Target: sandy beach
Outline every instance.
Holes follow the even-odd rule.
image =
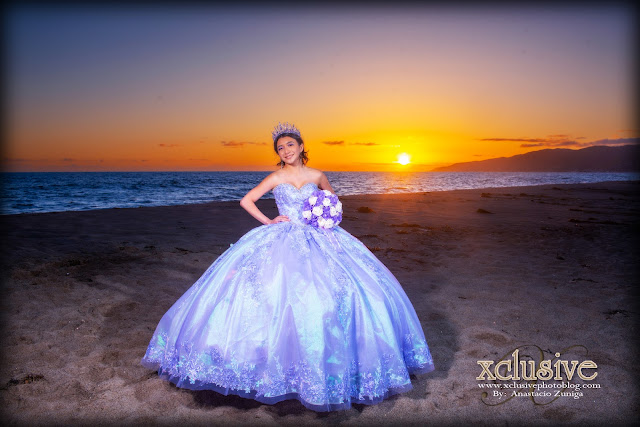
[[[197,280],[212,262],[246,232],[259,224],[235,202],[217,202],[195,205],[3,216],[2,359],[0,374],[3,420],[20,425],[78,424],[293,425],[438,425],[471,422],[482,425],[563,424],[625,424],[640,418],[637,354],[638,241],[640,202],[640,182],[608,182],[389,195],[343,196],[345,211],[342,227],[365,243],[399,280],[420,318],[437,370],[413,378],[413,389],[373,406],[357,405],[347,411],[323,413],[312,412],[293,399],[270,406],[235,396],[176,388],[139,364],[161,315]],[[517,396],[503,403],[491,393],[483,398],[480,360],[497,360],[524,345],[522,352],[535,353],[538,346],[548,360],[563,350],[562,359],[595,361],[597,377],[589,381],[574,378],[573,383],[598,384],[600,388],[582,388],[582,396],[562,396],[556,400]],[[274,200],[260,200],[257,205],[271,218],[277,213]]]

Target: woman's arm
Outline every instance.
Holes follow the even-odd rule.
[[[335,192],[331,186],[327,178],[324,173],[321,172],[320,181],[318,187],[323,190],[328,190],[334,194],[335,194]]]
[[[241,199],[240,204],[247,212],[263,224],[271,224],[290,220],[285,216],[278,216],[272,220],[262,213],[254,203],[267,192],[274,188],[276,184],[276,180],[272,173],[259,184],[251,190]]]

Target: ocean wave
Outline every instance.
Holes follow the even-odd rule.
[[[238,201],[252,188],[263,180],[269,172],[89,172],[83,173],[2,173],[3,189],[1,211],[3,215],[37,212],[52,212],[72,210],[89,210],[119,207],[160,206],[202,203],[213,201]],[[640,173],[575,173],[559,172],[553,173],[429,172],[396,174],[384,172],[325,172],[338,195],[429,192],[462,189],[474,189],[494,187],[509,187],[561,183],[587,183],[609,181],[640,180]],[[272,199],[272,193],[267,193],[263,198]]]

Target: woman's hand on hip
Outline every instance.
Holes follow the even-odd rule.
[[[269,224],[273,224],[283,222],[289,222],[290,220],[287,216],[283,215],[280,215],[271,220],[270,220]]]

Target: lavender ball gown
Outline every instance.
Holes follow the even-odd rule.
[[[288,399],[297,399],[306,407],[315,411],[349,410],[352,403],[375,404],[391,395],[411,390],[410,373],[427,373],[435,368],[416,311],[395,277],[360,241],[339,227],[324,230],[305,225],[301,214],[303,201],[318,187],[310,182],[299,189],[290,184],[279,184],[273,191],[280,214],[288,216],[291,221],[258,227],[248,232],[218,258],[163,316],[154,333],[142,362],[144,366],[158,370],[160,376],[184,388],[214,390],[225,395],[231,393],[269,404]]]

